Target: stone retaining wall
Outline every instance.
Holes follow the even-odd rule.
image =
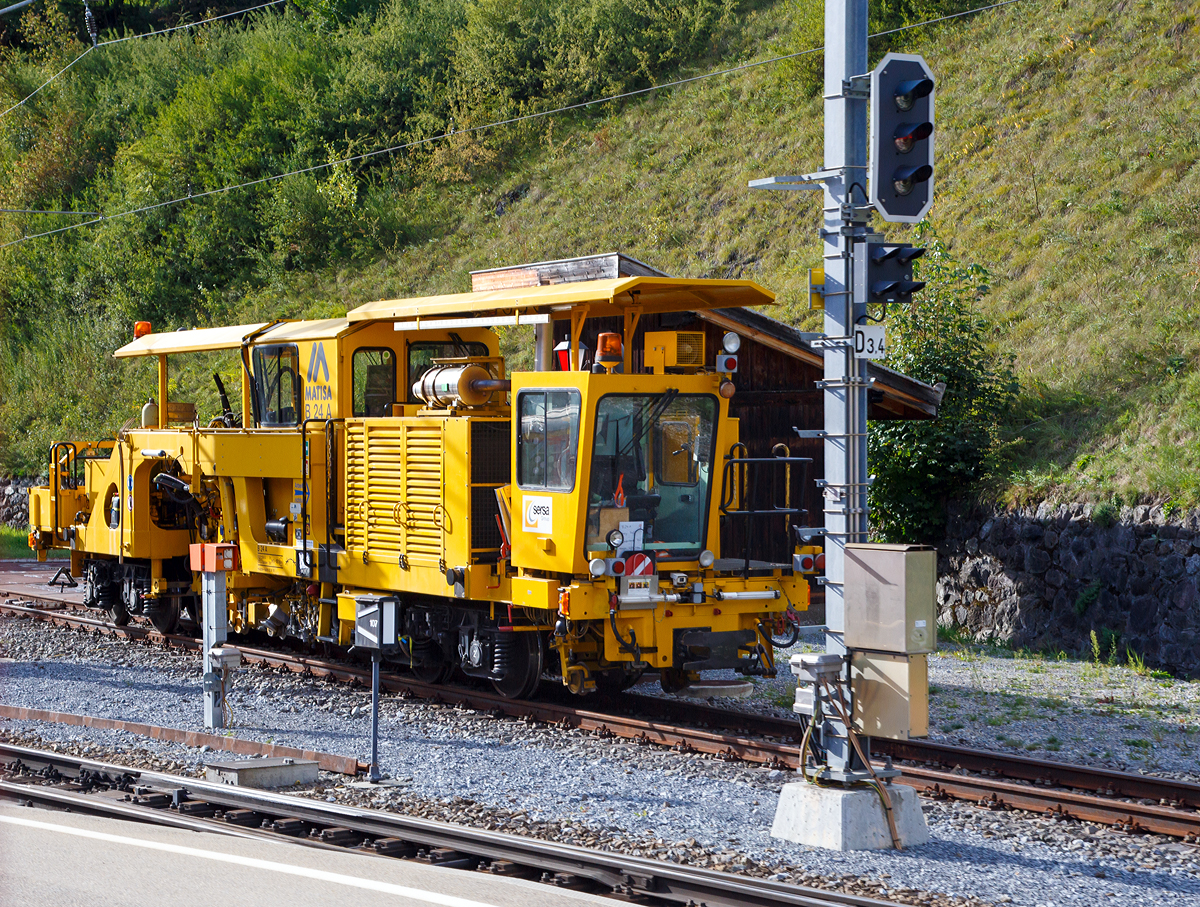
[[[1167,519],[1162,507],[1141,506],[1094,513],[1092,505],[1042,505],[1033,509],[1008,510],[981,508],[951,513],[946,542],[939,548],[938,623],[964,631],[980,641],[991,638],[1004,643],[1032,648],[1091,651],[1091,631],[1095,631],[1106,656],[1115,638],[1122,661],[1127,650],[1135,651],[1146,663],[1191,676],[1200,675],[1200,511]]]
[[[37,479],[0,476],[0,524],[27,531],[28,525],[28,488],[39,483]]]

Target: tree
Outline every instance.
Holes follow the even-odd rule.
[[[998,429],[1016,401],[1017,385],[1011,362],[992,354],[987,343],[991,326],[974,304],[987,290],[988,272],[981,265],[961,263],[928,226],[917,227],[916,241],[929,249],[918,262],[918,278],[929,283],[911,306],[895,307],[887,314],[888,366],[931,385],[946,385],[937,420],[871,422],[868,443],[869,468],[875,477],[870,494],[872,528],[884,541],[939,541],[945,530],[947,502],[970,495],[995,471],[1001,452]]]

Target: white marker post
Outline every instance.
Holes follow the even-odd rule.
[[[232,544],[192,544],[189,549],[192,571],[201,573],[202,597],[204,718],[206,728],[226,728],[228,714],[226,706],[227,685],[229,672],[240,665],[241,653],[236,648],[224,646],[228,635],[226,573],[238,568],[238,547]]]

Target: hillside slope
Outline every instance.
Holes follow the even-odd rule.
[[[1009,7],[891,38],[893,48],[925,54],[938,77],[937,198],[929,223],[961,259],[982,264],[991,271],[991,292],[978,303],[994,323],[995,352],[1014,356],[1023,389],[1022,408],[1007,430],[1013,472],[1000,483],[1003,494],[1021,498],[1154,498],[1180,504],[1200,501],[1200,411],[1196,360],[1200,339],[1200,168],[1195,167],[1200,120],[1197,29],[1189,4],[1171,0],[1027,0]],[[271,316],[326,315],[374,298],[466,289],[472,268],[618,249],[681,276],[749,276],[780,294],[774,315],[812,329],[818,321],[805,311],[805,270],[819,262],[817,200],[804,193],[751,193],[748,178],[816,169],[820,163],[821,104],[804,91],[801,67],[787,63],[750,69],[591,112],[536,121],[522,141],[460,180],[393,183],[388,200],[405,225],[376,260],[276,269],[220,291],[197,286],[194,324]],[[94,426],[130,409],[153,380],[101,355],[127,333],[107,311],[8,342],[6,376],[0,379],[0,430],[7,429],[5,461],[21,461],[64,423]],[[811,33],[816,6],[782,2],[742,9],[715,51],[684,68],[684,75],[794,50]],[[30,273],[20,288],[71,298],[53,274]],[[38,239],[40,256],[78,254],[76,244]],[[45,389],[64,373],[86,376],[77,387],[47,397]],[[207,393],[202,368],[189,377],[198,395]],[[890,238],[904,239],[906,230],[879,224]]]

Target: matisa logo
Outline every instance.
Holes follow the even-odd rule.
[[[306,378],[309,383],[323,382],[327,383],[330,379],[330,373],[323,343],[315,343],[312,348],[312,352]]]
[[[330,372],[323,343],[314,343],[306,375],[307,380],[304,386],[304,418],[329,419],[333,418],[333,392],[329,384]]]
[[[527,496],[523,500],[523,518],[522,522],[524,531],[549,534],[553,532],[552,525],[553,503],[552,498],[544,496]]]

